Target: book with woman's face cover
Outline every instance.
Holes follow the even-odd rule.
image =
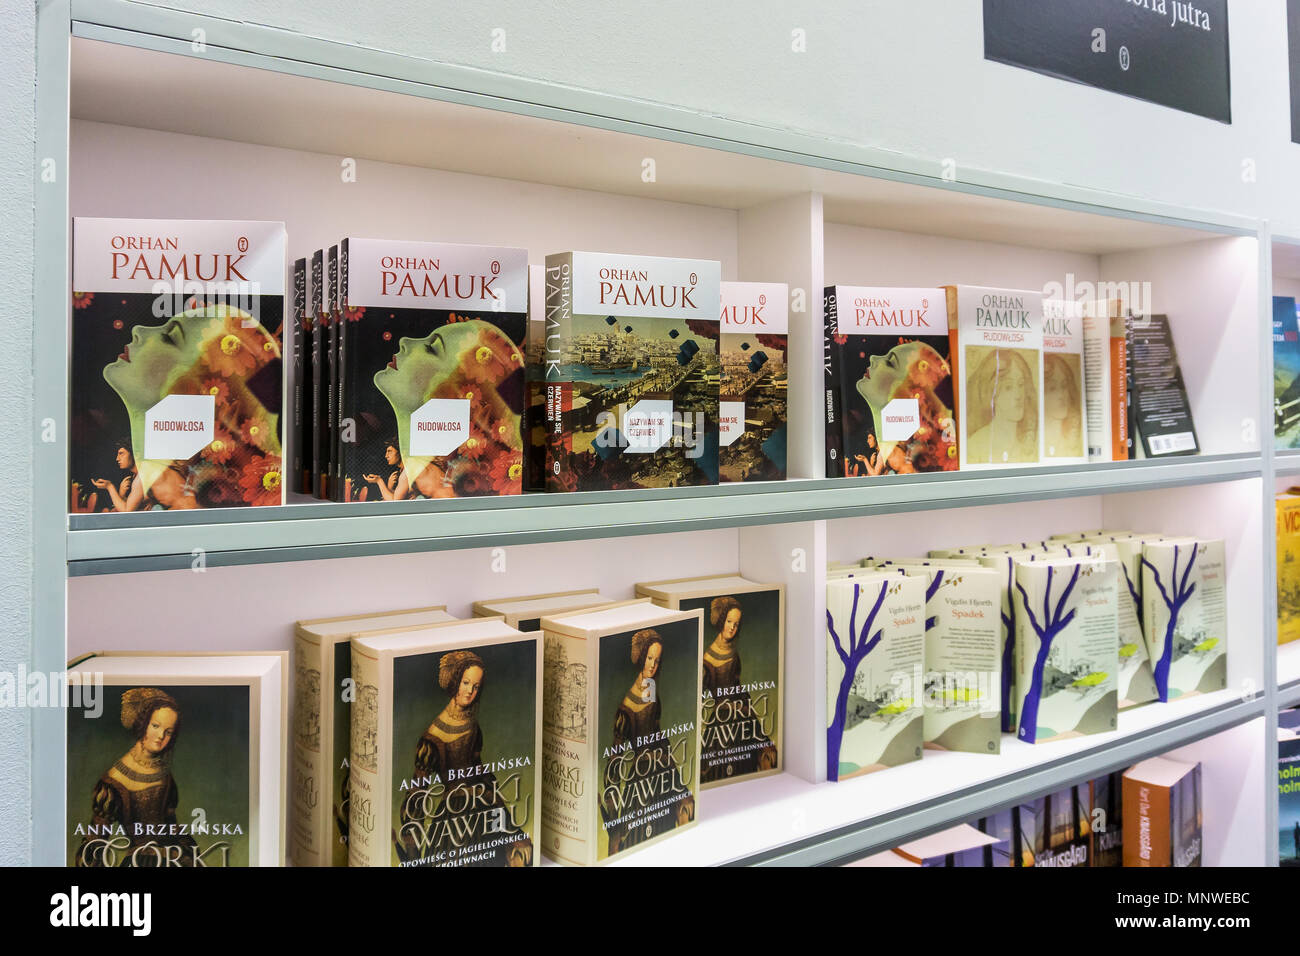
[[[1043,343],[1043,312],[1041,291],[959,285],[946,287],[948,308],[956,317],[958,352],[953,361],[957,379],[960,462],[961,470],[1039,464],[1044,458]]]
[[[524,346],[528,307],[528,251],[517,248],[350,237],[342,241],[340,256],[341,377],[339,496],[348,502],[520,494],[523,487]]]
[[[85,656],[68,668],[67,787],[67,856],[69,865],[95,867],[280,866],[284,860],[286,653],[163,655],[112,652]]]
[[[1144,542],[1142,552],[1142,578],[1143,628],[1159,699],[1165,701],[1182,696],[1225,689],[1227,681],[1226,561],[1223,541],[1188,538],[1170,538]]]
[[[828,308],[832,302],[837,316],[836,328],[826,343],[837,386],[842,450],[838,469],[827,475],[856,477],[956,470],[959,464],[957,420],[950,354],[950,327],[945,291],[941,288],[887,288],[832,286],[825,291]]]
[[[1083,324],[1088,304],[1076,300],[1044,299],[1042,303],[1043,343],[1043,461],[1047,464],[1080,464],[1089,461],[1087,444],[1088,418],[1085,396],[1084,331]]]
[[[372,632],[352,638],[352,673],[355,689],[351,724],[349,866],[465,867],[536,866],[535,842],[538,834],[542,646],[538,636],[523,634],[497,618],[478,619]]]
[[[431,607],[296,622],[294,635],[293,806],[292,834],[294,863],[299,866],[347,866],[350,775],[351,709],[353,698],[350,638],[374,629],[419,626],[454,620],[442,605]]]
[[[471,609],[474,616],[502,616],[507,624],[526,633],[540,630],[543,618],[616,603],[613,599],[600,593],[595,587],[561,592],[475,601]]]
[[[737,575],[721,575],[637,583],[637,594],[667,608],[702,611],[705,631],[702,664],[700,785],[702,789],[778,773],[782,766],[782,679],[784,659],[784,585],[759,583]]]
[[[788,286],[783,283],[723,282],[721,286],[721,373],[719,403],[719,481],[723,481],[778,480],[786,478],[787,418]]]
[[[71,512],[138,511],[283,504],[284,484],[280,417],[285,397],[282,347],[286,281],[284,225],[278,222],[79,219],[74,219],[70,381],[70,508]]]
[[[695,824],[700,773],[701,611],[670,610],[641,599],[543,620],[545,659],[542,850],[551,860],[570,865],[598,865],[667,838]]]

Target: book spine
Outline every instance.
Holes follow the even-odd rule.
[[[323,497],[330,500],[337,500],[336,480],[338,464],[339,408],[338,352],[339,346],[338,276],[338,246],[332,246],[329,251],[328,264],[328,287],[325,307],[329,317],[329,336],[327,348],[327,361],[329,381],[328,390],[328,428],[326,440],[326,465]]]
[[[838,306],[836,288],[832,286],[824,290],[824,410],[826,457],[825,462],[825,474],[828,479],[845,476],[843,421],[843,401],[841,391],[841,358],[838,344],[835,339],[838,334]]]
[[[1126,312],[1123,319],[1124,337],[1124,399],[1126,427],[1125,459],[1134,460],[1141,457],[1134,413],[1132,365],[1133,359],[1133,317],[1131,312]]]
[[[324,304],[323,250],[316,250],[312,262],[312,287],[313,335],[312,374],[313,379],[311,492],[315,498],[324,498],[324,487],[328,426],[327,412],[328,388],[327,362],[326,355],[328,340],[328,318]]]
[[[583,664],[587,674],[596,675],[595,661],[589,659],[587,640],[547,630],[544,635],[543,685],[548,689],[543,698],[542,769],[542,812],[540,826],[543,851],[555,861],[576,865],[590,865],[596,862],[596,806],[600,796],[596,789],[594,748],[595,728],[590,720],[595,690],[594,680],[578,694],[578,685],[566,679],[574,664]]]
[[[332,730],[322,726],[321,699],[328,690],[323,684],[324,668],[321,644],[310,640],[299,632],[294,643],[295,683],[294,704],[295,708],[292,787],[294,815],[291,829],[294,865],[303,867],[324,865],[326,849],[326,816],[330,798],[322,789],[327,775],[324,771],[321,749],[322,734]]]
[[[1087,456],[1090,461],[1111,461],[1113,456],[1112,441],[1114,404],[1112,400],[1115,374],[1112,358],[1109,318],[1089,315],[1083,318],[1084,400],[1087,416]]]
[[[955,286],[944,286],[948,327],[950,380],[952,385],[952,397],[953,433],[956,446],[952,452],[958,456],[959,462],[962,451],[961,440],[962,431],[960,391],[961,382],[960,365],[959,330],[957,299],[957,290]]]
[[[348,867],[386,867],[392,865],[386,812],[387,788],[383,787],[379,771],[384,763],[381,758],[386,745],[379,730],[378,717],[391,702],[388,696],[380,693],[380,663],[377,657],[373,657],[354,646],[352,656],[352,676],[356,702],[373,701],[375,705],[368,720],[361,717],[360,708],[354,705],[351,734]]]
[[[573,292],[573,253],[546,256],[546,270],[545,345],[540,355],[543,366],[541,379],[545,389],[545,445],[544,472],[545,490],[549,492],[577,490],[572,486],[571,437],[565,434],[565,415],[572,409],[573,387],[564,368],[563,357],[564,351],[571,341]]]
[[[291,350],[292,372],[292,389],[288,397],[292,410],[292,447],[289,467],[293,482],[300,487],[300,477],[303,472],[305,424],[304,419],[304,364],[303,360],[304,338],[304,326],[303,321],[306,311],[306,260],[301,258],[294,261],[292,280],[293,297],[291,310],[283,325],[291,338],[287,344]]]
[[[1169,802],[1170,791],[1166,788],[1154,786],[1145,782],[1125,777],[1122,784],[1123,822],[1122,854],[1124,867],[1169,867],[1171,860],[1171,820]]]
[[[337,467],[336,478],[337,500],[353,501],[351,482],[356,449],[355,438],[355,390],[350,379],[354,372],[349,366],[349,355],[355,349],[355,322],[349,320],[348,295],[348,264],[349,244],[346,238],[341,241],[339,249],[338,312],[339,331],[338,362],[339,415],[340,425],[337,449]]]

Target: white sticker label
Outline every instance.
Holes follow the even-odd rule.
[[[197,454],[212,442],[214,434],[215,397],[211,395],[169,395],[146,412],[144,458],[148,460],[185,461]]]
[[[623,436],[627,444],[627,451],[633,453],[652,453],[667,445],[673,434],[673,404],[671,400],[645,400],[637,403],[625,412],[623,423]]]
[[[745,426],[745,402],[721,401],[719,405],[719,445],[726,448],[744,434]]]
[[[904,441],[911,438],[920,427],[919,402],[914,398],[900,398],[890,401],[884,408],[882,418],[881,438],[885,441]]]
[[[431,399],[413,413],[410,418],[409,454],[416,456],[443,456],[452,454],[470,438],[470,403],[469,399]]]

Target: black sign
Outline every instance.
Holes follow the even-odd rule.
[[[1287,18],[1290,88],[1291,136],[1293,142],[1300,143],[1300,0],[1287,0]]]
[[[1104,89],[1224,122],[1231,123],[1227,0],[983,0],[985,58]]]

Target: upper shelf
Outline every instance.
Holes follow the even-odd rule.
[[[1255,453],[1056,467],[872,478],[743,483],[704,487],[367,503],[304,503],[272,508],[80,515],[70,516],[67,549],[70,575],[189,568],[200,550],[207,565],[215,566],[454,549],[625,535],[675,532],[1135,491],[1259,477],[1262,459]]]

